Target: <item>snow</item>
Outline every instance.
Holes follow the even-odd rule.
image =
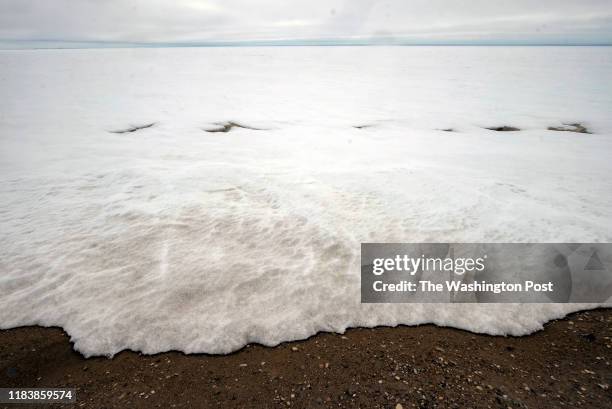
[[[151,353],[166,351],[227,353],[253,342],[272,345],[326,331],[343,332],[347,327],[431,323],[496,335],[525,335],[542,328],[545,322],[594,305],[562,304],[372,304],[360,304],[360,242],[612,242],[612,48],[600,47],[263,47],[237,48],[0,51],[0,89],[4,100],[0,109],[0,328],[34,325],[63,326],[83,355],[112,355],[126,348]],[[583,123],[592,134],[551,131],[547,127]],[[517,132],[499,132],[483,129],[502,125],[520,128]],[[233,122],[249,128],[234,127],[228,132],[208,132]],[[114,132],[155,124],[126,134]]]

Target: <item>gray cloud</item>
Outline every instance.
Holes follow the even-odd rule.
[[[399,42],[581,42],[612,43],[612,2],[608,0],[519,0],[507,1],[473,0],[456,1],[452,0],[302,0],[287,1],[272,0],[0,0],[0,40],[9,41],[95,42],[176,43],[270,40],[346,39],[381,39]]]

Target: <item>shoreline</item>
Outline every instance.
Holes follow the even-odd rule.
[[[522,337],[506,337],[476,334],[466,331],[432,325],[364,328],[348,329],[345,334],[319,333],[305,340],[283,343],[273,348],[252,344],[228,355],[186,354],[174,351],[145,356],[133,351],[120,352],[112,358],[100,357],[85,358],[73,349],[67,334],[60,328],[26,327],[0,331],[0,384],[4,387],[72,387],[77,389],[77,407],[134,408],[169,407],[365,407],[395,408],[399,403],[404,408],[464,407],[521,408],[612,407],[612,395],[608,386],[612,383],[612,309],[596,309],[571,314],[565,318],[548,322],[541,331]]]
[[[440,325],[432,323],[417,324],[377,325],[373,327],[357,326],[350,326],[346,328],[344,333],[329,331],[319,331],[305,338],[292,340],[288,341],[284,341],[276,345],[267,345],[256,342],[247,344],[237,349],[227,353],[214,353],[202,352],[188,353],[178,349],[174,349],[153,353],[144,353],[141,351],[127,348],[118,352],[111,356],[103,354],[98,355],[86,356],[78,350],[74,348],[74,342],[70,340],[70,334],[61,326],[26,325],[7,329],[0,328],[0,338],[6,333],[17,331],[29,331],[48,330],[59,331],[67,340],[72,350],[85,360],[89,360],[101,358],[111,360],[120,355],[126,353],[133,353],[145,357],[157,357],[163,355],[172,353],[182,355],[187,357],[191,356],[195,357],[199,356],[206,357],[225,357],[237,354],[251,347],[259,347],[267,349],[273,349],[282,347],[288,345],[306,342],[314,338],[328,335],[335,336],[344,336],[351,331],[365,330],[382,330],[402,328],[412,328],[431,327],[455,331],[482,337],[513,339],[519,339],[532,336],[546,330],[549,325],[559,321],[566,321],[575,315],[590,312],[600,312],[612,314],[612,305],[610,306],[597,306],[590,308],[585,308],[577,311],[571,312],[564,316],[559,318],[552,318],[545,322],[542,328],[525,335],[499,335],[484,333],[474,332],[468,329],[457,328],[449,325]]]

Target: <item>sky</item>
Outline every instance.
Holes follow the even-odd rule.
[[[612,0],[0,0],[0,48],[77,47],[182,45],[335,44],[612,44]]]

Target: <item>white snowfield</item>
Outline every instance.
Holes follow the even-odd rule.
[[[264,47],[244,48],[0,51],[0,328],[34,325],[63,326],[83,355],[112,355],[127,348],[150,354],[174,349],[186,352],[228,353],[255,341],[269,346],[326,331],[343,332],[347,327],[431,323],[483,333],[521,335],[537,331],[547,321],[595,305],[562,304],[380,304],[360,305],[360,242],[612,242],[612,47],[529,47]],[[591,134],[546,130],[572,123],[581,123]],[[520,132],[496,132],[484,127],[515,126]],[[229,121],[254,129],[234,127],[227,132],[217,132]]]

